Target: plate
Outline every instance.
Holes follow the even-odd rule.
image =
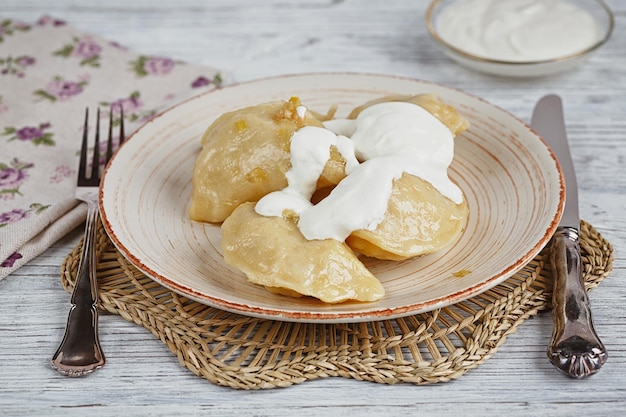
[[[564,204],[564,181],[556,159],[542,139],[525,124],[508,113],[479,98],[452,88],[419,80],[379,75],[331,73],[284,76],[237,84],[194,97],[158,115],[133,133],[107,166],[100,189],[101,214],[105,229],[118,250],[141,271],[162,285],[195,301],[236,313],[279,320],[310,322],[354,322],[387,319],[425,312],[464,300],[489,289],[517,272],[546,245],[557,226]],[[333,105],[338,106],[337,117],[345,116],[354,107],[372,99],[391,94],[435,93],[470,120],[471,128],[455,139],[455,157],[448,174],[465,192],[469,207],[468,224],[459,239],[449,247],[437,253],[402,262],[363,260],[382,283],[387,293],[382,300],[372,303],[349,302],[331,306],[310,298],[297,299],[273,294],[247,281],[244,275],[224,263],[220,248],[220,226],[189,221],[187,216],[194,162],[201,148],[200,138],[205,129],[222,113],[265,102],[298,96],[310,109],[324,113]]]

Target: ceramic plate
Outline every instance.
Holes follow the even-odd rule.
[[[504,111],[474,96],[444,86],[412,79],[360,74],[307,74],[266,79],[229,86],[188,100],[159,115],[135,132],[114,157],[106,170],[101,187],[100,200],[104,226],[116,247],[140,270],[164,286],[191,299],[222,309],[247,315],[288,321],[351,322],[393,318],[427,311],[455,303],[487,290],[518,271],[547,244],[559,221],[564,203],[564,184],[558,163],[541,138],[522,122]],[[338,106],[338,117],[344,116],[354,107],[372,99],[391,94],[415,94],[425,92],[438,94],[442,100],[455,106],[471,123],[471,128],[456,139],[455,158],[448,173],[466,194],[470,212],[466,229],[454,244],[438,253],[403,262],[365,260],[366,264],[385,286],[386,296],[378,302],[329,305],[308,298],[296,299],[269,293],[263,288],[247,282],[244,275],[226,265],[220,253],[220,226],[191,222],[186,215],[191,193],[191,176],[196,157],[200,151],[200,137],[211,122],[224,112],[269,101],[297,96],[311,109],[324,114],[332,104]]]

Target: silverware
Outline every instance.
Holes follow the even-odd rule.
[[[561,98],[556,95],[548,95],[539,100],[532,115],[531,125],[546,141],[558,159],[565,177],[566,189],[566,201],[562,218],[551,242],[551,261],[554,278],[553,297],[553,328],[552,337],[547,352],[548,357],[554,366],[573,378],[582,378],[597,372],[607,359],[607,351],[594,330],[589,301],[582,276],[579,237],[580,221],[578,207],[578,193],[576,179],[565,130]]]
[[[102,367],[105,363],[105,358],[100,346],[98,334],[98,317],[97,304],[98,296],[96,276],[96,250],[95,246],[96,232],[99,212],[98,197],[98,192],[100,181],[100,169],[101,165],[99,132],[100,122],[100,109],[97,114],[95,140],[91,166],[88,168],[88,108],[85,113],[85,117],[76,192],[76,198],[87,203],[88,210],[82,250],[76,279],[71,299],[72,306],[69,313],[64,337],[51,361],[52,367],[67,376],[78,377],[92,372]],[[111,159],[113,152],[113,113],[111,109],[106,155],[104,165]],[[123,112],[120,112],[120,126],[119,145],[124,139]]]

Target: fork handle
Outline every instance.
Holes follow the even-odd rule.
[[[98,203],[88,203],[88,210],[82,252],[79,263],[78,272],[71,299],[72,306],[69,313],[64,337],[51,362],[53,367],[64,375],[71,376],[82,376],[102,367],[106,361],[100,346],[98,334],[98,318],[97,303],[98,295],[96,277],[96,255],[95,244],[98,215]]]

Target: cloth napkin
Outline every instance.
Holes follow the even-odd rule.
[[[127,134],[164,109],[185,98],[219,86],[222,79],[219,71],[212,68],[194,66],[164,57],[143,55],[132,52],[120,45],[76,30],[59,20],[47,16],[32,24],[0,18],[0,280],[38,255],[60,238],[83,222],[86,214],[86,206],[74,198],[78,160],[85,110],[88,106],[92,117],[90,127],[95,126],[95,109],[101,107],[101,138],[107,138],[109,108],[115,116],[123,108]]]

